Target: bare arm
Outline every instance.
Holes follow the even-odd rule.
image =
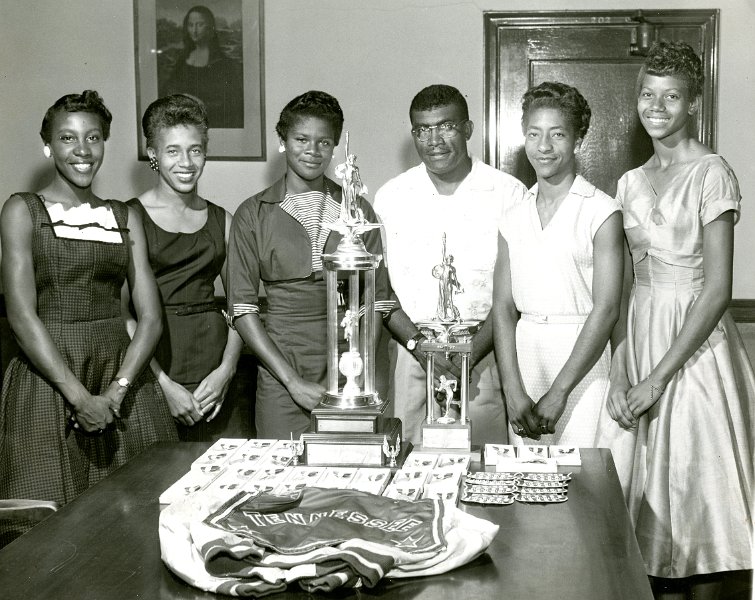
[[[489,318],[483,322],[481,326],[475,334],[473,338],[473,345],[470,359],[471,367],[474,367],[494,349],[493,334],[493,320]]]
[[[499,233],[497,259],[494,273],[493,304],[488,320],[492,320],[494,345],[500,380],[506,401],[508,419],[514,429],[522,435],[536,439],[540,437],[539,424],[532,412],[535,403],[526,393],[519,369],[516,346],[516,330],[520,315],[513,300],[509,254],[507,242]]]
[[[624,260],[623,249],[623,225],[621,213],[616,211],[603,223],[596,233],[593,240],[593,266],[592,293],[593,307],[577,339],[568,359],[554,380],[549,390],[538,402],[535,408],[535,414],[539,416],[541,424],[545,425],[549,433],[554,433],[557,422],[563,412],[569,395],[595,364],[605,349],[620,312]]]
[[[152,356],[162,333],[162,323],[159,294],[148,258],[146,239],[139,214],[133,209],[129,207],[129,231],[127,240],[130,258],[127,274],[130,295],[136,315],[136,325],[133,331],[132,338],[118,372],[118,377],[125,377],[131,381],[136,379]]]
[[[271,339],[265,329],[258,314],[249,313],[238,317],[235,321],[235,327],[243,340],[253,353],[262,363],[286,388],[295,402],[307,410],[311,410],[318,405],[326,389],[318,383],[306,381],[296,372]]]
[[[229,328],[227,340],[220,365],[205,377],[194,392],[195,399],[199,402],[202,413],[207,415],[208,422],[215,418],[219,413],[231,382],[236,372],[237,363],[244,344],[242,338],[235,329]],[[220,275],[224,290],[227,292],[227,259],[222,268]],[[225,212],[225,239],[228,240],[232,219],[230,214]]]
[[[734,215],[733,211],[727,211],[703,227],[703,257],[704,279],[703,289],[692,306],[678,335],[667,352],[651,372],[647,378],[630,389],[628,399],[630,409],[635,416],[642,414],[660,398],[663,390],[675,374],[700,347],[708,338],[722,317],[731,299],[733,251],[733,233]]]
[[[37,297],[35,279],[35,270],[32,252],[32,220],[25,203],[20,197],[14,196],[5,203],[0,220],[0,238],[2,242],[2,269],[8,318],[21,348],[25,355],[51,385],[57,388],[73,409],[79,423],[87,432],[102,429],[112,422],[112,399],[101,396],[92,396],[69,368],[37,313]]]
[[[622,295],[619,316],[611,334],[611,344],[612,352],[610,372],[610,384],[607,402],[607,409],[610,416],[626,429],[631,428],[637,423],[627,404],[627,392],[631,388],[627,373],[627,352],[626,341],[628,321],[628,306],[634,279],[632,258],[625,237],[623,241],[624,262],[622,291]]]

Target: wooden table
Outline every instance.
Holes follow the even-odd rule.
[[[550,505],[466,506],[466,510],[500,524],[500,531],[487,553],[467,565],[443,575],[416,579],[384,580],[376,588],[325,594],[321,597],[354,598],[410,598],[414,600],[439,600],[513,598],[574,600],[605,599],[651,600],[652,595],[621,494],[611,455],[607,450],[583,449],[583,466],[573,468],[567,503]],[[6,600],[207,599],[220,597],[192,588],[173,575],[161,562],[158,532],[159,494],[188,469],[190,464],[208,445],[196,443],[164,443],[156,444],[0,552],[0,596]],[[293,585],[290,592],[270,597],[310,597]]]

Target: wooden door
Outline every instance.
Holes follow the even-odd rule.
[[[579,152],[580,173],[604,192],[614,195],[617,181],[624,172],[645,162],[652,153],[652,145],[639,121],[636,110],[636,80],[644,57],[632,54],[631,45],[637,34],[637,11],[567,12],[532,12],[534,13],[492,12],[484,13],[486,54],[485,161],[514,175],[530,186],[535,182],[535,175],[524,153],[521,125],[521,97],[529,87],[551,79],[575,86],[585,96],[592,110],[591,126]],[[698,114],[697,127],[699,139],[715,150],[716,55],[718,10],[644,11],[643,17],[654,26],[657,39],[682,40],[690,44],[703,59],[705,82],[701,110]]]

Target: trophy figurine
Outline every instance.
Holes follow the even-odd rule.
[[[420,343],[420,351],[424,352],[427,359],[426,378],[426,403],[427,415],[422,431],[422,450],[448,450],[471,451],[471,422],[468,417],[470,361],[473,334],[480,321],[462,320],[460,312],[454,301],[455,295],[465,292],[457,276],[453,255],[447,252],[446,233],[442,234],[441,261],[432,268],[432,276],[438,280],[438,298],[436,314],[431,320],[417,322],[417,326],[428,339]],[[435,357],[442,353],[447,359],[459,355],[461,365],[461,376],[458,382],[443,375],[439,377],[440,385],[435,388]],[[441,414],[436,417],[436,402],[441,406]]]

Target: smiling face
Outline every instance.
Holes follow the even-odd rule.
[[[81,189],[89,188],[95,175],[100,168],[104,155],[104,140],[100,118],[96,114],[84,112],[58,112],[53,119],[49,146],[56,170],[56,176],[62,179],[69,184]]]
[[[199,128],[193,125],[180,125],[160,129],[155,139],[155,148],[147,148],[150,158],[154,156],[158,161],[161,186],[167,186],[176,192],[184,194],[194,192],[198,181],[202,173],[206,159],[206,150],[202,134]]]
[[[695,114],[697,110],[697,98],[690,98],[687,82],[683,79],[673,76],[659,76],[647,74],[643,78],[638,96],[637,109],[641,123],[653,140],[662,140],[673,143],[680,141],[688,137],[687,126],[690,116]]]
[[[580,145],[582,140],[576,137],[573,127],[559,109],[542,107],[531,110],[523,127],[525,138],[525,151],[528,159],[536,172],[538,180],[548,180],[556,183],[568,176],[574,176],[577,168],[575,154],[576,148]]]
[[[281,140],[285,149],[287,165],[287,185],[289,190],[296,193],[308,190],[318,189],[325,171],[331,162],[335,145],[335,137],[331,125],[326,121],[317,117],[299,117],[288,130],[285,140]]]
[[[430,127],[430,137],[425,141],[419,140],[417,136],[413,135],[414,144],[419,157],[425,165],[429,173],[445,181],[461,181],[468,173],[471,164],[467,149],[467,142],[471,136],[473,127],[472,122],[466,119],[461,108],[452,104],[432,108],[426,111],[411,111],[410,118],[413,130],[419,127]],[[438,125],[448,122],[455,124],[453,137],[443,138]]]

